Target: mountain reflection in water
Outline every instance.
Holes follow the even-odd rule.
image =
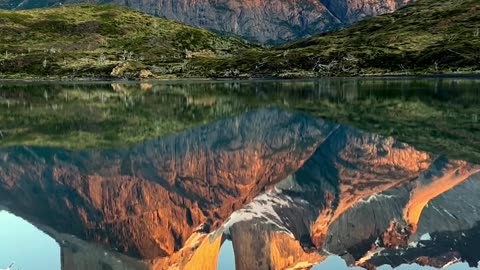
[[[0,262],[3,262],[2,266],[11,261],[15,262],[19,269],[52,270],[57,270],[61,269],[60,262],[60,247],[55,241],[43,232],[37,229],[26,221],[5,211],[0,211],[0,239],[2,239],[0,247]],[[219,255],[218,270],[234,270],[235,266],[233,246],[230,241],[226,241],[223,245]],[[358,267],[347,267],[346,263],[339,256],[331,256],[319,265],[312,268],[312,270],[330,270],[363,269]],[[434,269],[415,265],[403,265],[394,269],[398,270]],[[474,269],[463,263],[458,263],[444,269],[453,270],[457,270]],[[388,270],[393,268],[385,265],[379,268],[379,270]]]
[[[129,146],[151,139],[173,134],[216,121],[223,118],[235,116],[250,110],[271,107],[308,112],[310,115],[353,126],[362,130],[395,137],[420,149],[435,153],[440,152],[457,159],[480,162],[480,142],[476,138],[480,137],[480,114],[478,108],[480,101],[480,80],[447,78],[418,79],[406,78],[377,79],[367,78],[363,79],[330,79],[299,81],[208,81],[193,82],[177,81],[154,83],[53,83],[43,82],[21,83],[0,83],[0,146],[23,145],[49,146],[72,149],[113,148]]]
[[[210,270],[235,268],[239,270],[264,269],[317,269],[355,265],[371,269],[388,264],[394,267],[414,263],[442,267],[461,260],[475,267],[479,261],[480,225],[480,166],[476,165],[479,127],[475,117],[478,107],[477,82],[473,80],[413,82],[352,80],[344,81],[282,83],[270,82],[245,84],[239,83],[160,84],[133,90],[137,85],[116,85],[90,92],[81,88],[47,84],[32,88],[16,85],[0,89],[1,99],[0,206],[31,222],[53,239],[48,245],[60,247],[62,269],[193,269]],[[405,136],[422,131],[427,134],[409,144],[373,133],[377,129],[383,134]],[[374,99],[362,97],[364,84],[374,90],[377,83],[383,87],[392,87],[392,93],[372,90]],[[9,221],[0,223],[0,231],[13,235],[16,220],[10,216]],[[341,88],[356,86],[357,91],[341,96],[320,93],[342,93]],[[427,89],[424,93],[404,94],[418,86]],[[429,152],[439,145],[445,146],[444,150]],[[272,93],[266,85],[281,87]],[[455,92],[457,85],[471,90]],[[329,121],[319,117],[330,112]],[[368,133],[351,126],[364,126]],[[219,85],[229,85],[223,94]],[[397,93],[399,85],[408,89]],[[396,114],[396,118],[388,120],[390,114]]]

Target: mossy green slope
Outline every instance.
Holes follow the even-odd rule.
[[[0,74],[4,77],[89,77],[110,77],[113,70],[117,66],[115,77],[137,77],[142,69],[163,75],[182,73],[184,64],[188,59],[197,55],[203,55],[211,57],[227,56],[248,46],[238,39],[221,37],[210,32],[166,20],[145,15],[125,8],[110,6],[83,6],[79,5],[27,11],[0,11]],[[149,76],[148,72],[143,75]]]
[[[229,75],[225,70],[234,70],[235,74],[260,77],[267,76],[287,77],[292,76],[308,77],[313,76],[329,76],[383,74],[432,74],[462,72],[471,73],[480,71],[480,0],[418,0],[413,4],[390,14],[368,19],[352,27],[336,32],[304,40],[271,50],[250,50],[242,54],[222,60],[199,58],[190,69],[197,69],[199,73],[216,76]]]
[[[278,48],[268,48],[251,46],[235,38],[223,38],[207,31],[148,16],[123,8],[108,6],[72,6],[21,12],[0,12],[0,78],[49,78],[111,78],[120,77],[129,78],[150,77],[155,78],[178,77],[301,77],[407,74],[480,73],[480,2],[476,0],[419,0],[413,4],[390,14],[368,19],[352,27],[336,32],[300,41]]]

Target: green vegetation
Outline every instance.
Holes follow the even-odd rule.
[[[234,38],[223,38],[210,32],[141,14],[124,8],[109,6],[73,6],[17,12],[0,11],[0,78],[101,79],[124,78],[233,77],[300,77],[401,74],[475,73],[480,70],[480,3],[476,0],[418,0],[415,4],[390,14],[366,20],[350,28],[301,41],[277,48],[254,47]],[[392,136],[422,149],[480,163],[480,133],[478,80],[331,80],[300,82],[221,82],[141,84],[37,84],[0,84],[0,146],[29,145],[51,146],[72,149],[123,147],[185,130],[254,109],[272,107],[301,111],[368,131]]]
[[[228,71],[234,70],[238,76],[253,77],[304,77],[374,75],[397,74],[402,75],[411,74],[474,73],[480,72],[480,2],[476,0],[418,0],[413,4],[401,9],[394,13],[368,19],[356,25],[343,30],[304,40],[279,48],[268,50],[253,49],[233,57],[218,59],[197,58],[188,70],[193,70],[206,76],[222,77],[231,75]]]
[[[0,87],[0,146],[27,145],[60,147],[70,149],[103,148],[124,147],[150,139],[175,133],[213,121],[220,117],[232,115],[232,111],[211,111],[208,94],[203,92],[205,104],[200,101],[194,101],[192,97],[197,91],[187,94],[182,87],[174,85],[165,89],[152,90],[153,86],[149,84],[90,84],[40,84],[4,85]]]
[[[224,77],[234,78],[269,77],[293,78],[298,77],[379,75],[392,74],[400,75],[460,73],[480,73],[480,3],[476,0],[419,0],[412,4],[393,13],[366,20],[350,28],[297,42],[278,48],[255,47],[233,38],[222,38],[210,32],[134,12],[124,8],[109,6],[72,6],[16,12],[0,11],[0,78],[123,78]]]
[[[187,60],[197,56],[212,57],[227,56],[248,46],[238,39],[220,37],[210,32],[142,14],[125,8],[110,6],[70,6],[55,8],[13,12],[0,10],[0,78],[65,78],[110,78],[114,77],[125,78],[153,77],[155,73],[166,77],[182,73]]]
[[[327,79],[316,81],[295,81],[211,82],[205,81],[192,83],[180,82],[115,84],[99,83],[62,84],[56,83],[8,84],[0,85],[0,147],[19,145],[51,146],[72,149],[124,147],[179,132],[251,110],[271,107],[305,112],[311,115],[354,126],[365,131],[391,136],[423,150],[480,163],[480,112],[477,107],[480,102],[480,81],[455,79],[415,80],[353,79],[349,80]]]

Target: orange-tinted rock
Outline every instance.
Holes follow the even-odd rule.
[[[320,255],[315,252],[308,252],[303,249],[299,241],[293,238],[286,234],[278,233],[271,236],[270,241],[270,258],[272,265],[271,269],[290,269],[294,270],[309,269],[313,266],[321,262],[325,259],[325,255]]]
[[[433,199],[460,184],[473,175],[480,173],[480,166],[473,166],[463,161],[452,161],[447,164],[443,164],[439,169],[441,171],[435,171],[431,170],[425,175],[417,181],[414,189],[412,192],[410,200],[404,211],[404,219],[413,227],[413,231],[417,231],[417,226],[422,212],[426,205]]]
[[[444,158],[432,159],[430,155],[390,138],[364,133],[351,128],[329,124],[304,115],[264,109],[171,137],[155,140],[127,149],[119,150],[74,152],[43,148],[17,147],[0,149],[0,204],[28,220],[59,232],[72,234],[84,240],[103,244],[124,253],[148,260],[144,266],[153,269],[215,269],[221,244],[226,237],[232,240],[237,269],[303,269],[322,261],[327,251],[347,258],[349,264],[357,264],[372,268],[387,263],[393,266],[406,262],[432,264],[449,260],[439,258],[451,251],[471,263],[477,263],[480,258],[474,251],[480,242],[479,226],[480,222],[480,173],[477,166]],[[63,246],[64,265],[70,269],[79,269],[85,265],[93,269],[115,262],[98,256],[100,252],[87,256],[73,253],[74,247]],[[406,213],[418,213],[412,220]]]
[[[311,232],[312,239],[317,248],[321,247],[328,232],[329,226],[347,211],[363,200],[375,195],[407,183],[418,176],[421,172],[427,170],[431,162],[428,154],[417,150],[405,144],[397,142],[392,138],[386,138],[379,136],[360,132],[343,127],[335,131],[325,143],[321,145],[314,155],[296,175],[304,181],[319,185],[319,189],[323,194],[318,194],[317,199],[320,207],[320,211],[316,222],[312,225]]]
[[[198,233],[191,236],[183,248],[177,252],[167,257],[155,260],[152,263],[152,270],[174,270],[178,269],[187,270],[194,270],[198,269],[205,270],[217,270],[218,257],[224,239],[221,234],[216,237],[212,234],[209,235]]]
[[[237,270],[260,269],[285,270],[286,269],[307,269],[314,265],[319,263],[325,259],[325,257],[315,252],[308,252],[303,249],[298,240],[283,232],[278,232],[269,229],[267,225],[258,223],[258,220],[253,222],[240,222],[233,225],[230,230],[235,253],[235,264]]]
[[[428,266],[438,268],[444,268],[451,264],[449,263],[454,263],[458,262],[459,258],[461,258],[461,254],[457,252],[449,252],[447,253],[437,257],[431,258],[433,257],[422,256],[415,259],[415,263],[416,263],[422,266]]]
[[[274,110],[251,113],[171,137],[147,142],[131,149],[119,150],[74,152],[43,148],[15,147],[0,150],[0,203],[8,206],[14,212],[31,220],[40,222],[61,232],[73,234],[83,239],[98,242],[135,257],[151,259],[171,255],[182,248],[189,237],[202,225],[205,232],[214,230],[233,212],[255,197],[268,186],[275,184],[299,168],[335,126],[308,117]]]
[[[398,222],[393,221],[392,220],[391,225],[383,235],[382,239],[382,243],[384,247],[389,248],[394,248],[407,247],[409,238],[411,234],[411,228],[409,227],[405,227],[399,224]]]

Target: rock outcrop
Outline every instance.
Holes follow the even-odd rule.
[[[458,260],[464,260],[475,266],[480,257],[470,252],[479,246],[475,243],[480,217],[475,214],[480,207],[475,199],[480,193],[480,166],[433,156],[390,138],[365,133],[346,127],[336,128],[298,171],[232,215],[219,230],[232,239],[238,266],[242,269],[260,269],[267,264],[270,269],[300,269],[321,261],[329,254],[339,254],[351,265],[358,265],[371,269],[384,264],[396,266],[406,262],[436,266],[454,257]],[[283,261],[272,260],[277,252],[274,248],[277,237],[296,239],[291,243],[283,242],[282,249],[289,250],[291,256],[285,256]],[[437,241],[425,240],[425,235],[431,235]],[[464,198],[457,203],[453,197]],[[255,236],[246,237],[248,231]],[[297,246],[303,247],[299,253]]]
[[[181,249],[193,233],[214,231],[234,211],[239,209],[269,186],[273,185],[298,169],[335,126],[305,116],[274,110],[268,110],[247,114],[172,137],[147,142],[131,149],[106,151],[72,152],[55,149],[27,147],[15,147],[0,150],[0,202],[15,213],[53,228],[59,232],[73,234],[85,240],[93,241],[116,248],[121,252],[140,258],[147,259],[168,256]]]
[[[130,7],[143,12],[222,33],[238,35],[250,41],[267,44],[276,44],[304,38],[351,24],[365,18],[391,12],[411,2],[411,0],[300,0],[223,0],[219,1],[201,0],[106,0],[68,0],[64,1],[52,0],[26,0],[22,1],[16,0],[0,1],[0,8],[21,9],[50,6],[61,4],[82,3],[116,4]]]

